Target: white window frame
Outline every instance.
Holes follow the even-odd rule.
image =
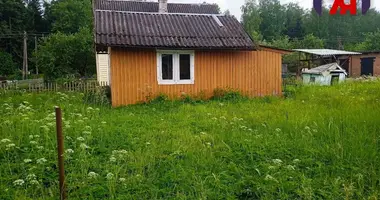
[[[157,50],[157,76],[158,84],[161,85],[179,85],[184,84],[182,85],[189,84],[194,84],[195,77],[194,74],[194,51],[183,51],[175,50],[177,51],[169,50]],[[163,80],[162,77],[162,54],[172,54],[173,56],[173,80]],[[182,54],[189,54],[190,56],[190,80],[180,80],[180,55]]]

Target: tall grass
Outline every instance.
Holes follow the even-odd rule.
[[[252,199],[377,199],[380,194],[380,135],[380,81],[348,83],[332,87],[299,87],[289,99],[275,98],[242,99],[238,101],[215,100],[203,103],[164,102],[113,109],[106,107],[90,107],[82,102],[83,95],[76,93],[4,95],[0,100],[0,199],[56,199],[58,195],[58,183],[56,145],[53,106],[58,105],[63,108],[66,155],[66,167],[68,194],[70,199]]]

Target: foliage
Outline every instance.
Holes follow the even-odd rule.
[[[95,68],[95,62],[93,46],[93,41],[91,32],[87,29],[81,29],[79,33],[66,35],[61,33],[54,34],[44,40],[40,47],[40,50],[37,52],[36,57],[39,64],[44,72],[46,80],[52,80],[74,74],[77,77],[82,77],[88,75],[93,75]]]
[[[376,32],[370,33],[365,34],[365,40],[361,43],[352,48],[352,50],[359,51],[374,51],[379,50],[380,46],[380,30],[379,28]]]
[[[17,71],[17,67],[15,63],[13,62],[12,57],[11,55],[7,53],[0,50],[0,76],[7,76],[12,75]]]
[[[85,92],[83,98],[84,102],[88,104],[92,104],[96,105],[105,106],[110,105],[111,99],[110,91],[110,87],[108,86],[100,86],[95,89],[97,90]]]
[[[0,99],[1,112],[0,117],[0,186],[0,199],[55,199],[58,194],[58,179],[54,110],[54,105],[62,106],[64,120],[66,181],[69,199],[377,199],[379,192],[380,163],[379,140],[380,120],[378,116],[380,112],[380,81],[355,82],[329,87],[314,86],[297,88],[295,99],[257,99],[235,102],[224,102],[212,101],[202,104],[191,105],[178,102],[166,102],[155,104],[131,106],[116,109],[100,106],[90,106],[82,103],[83,96],[77,93],[37,94],[24,94],[4,96]]]
[[[60,32],[68,34],[78,33],[82,28],[92,28],[92,16],[91,1],[85,0],[57,0],[52,2],[50,9],[50,14],[49,18],[53,21],[52,28],[54,32]]]
[[[245,99],[246,97],[241,94],[241,92],[233,89],[227,88],[217,88],[213,90],[213,95],[212,99],[217,100],[229,101]]]

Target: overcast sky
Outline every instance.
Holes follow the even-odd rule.
[[[222,11],[227,10],[227,9],[240,20],[241,15],[241,11],[240,9],[243,4],[244,4],[245,0],[168,0],[169,4],[170,2],[187,3],[201,3],[205,2],[212,3],[217,3],[221,7]],[[312,4],[313,0],[281,0],[279,1],[285,4],[285,3],[294,2],[299,2],[297,3],[305,8],[312,8]],[[378,10],[380,7],[380,1],[376,0],[372,0],[372,6],[377,8]],[[333,0],[326,0],[326,2],[330,2]]]

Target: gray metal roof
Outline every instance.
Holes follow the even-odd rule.
[[[359,55],[362,53],[356,52],[344,51],[340,50],[326,49],[294,49],[294,51],[302,52],[306,53],[311,54],[322,56],[342,55]]]
[[[122,11],[110,11],[96,10],[95,16],[96,24],[96,44],[107,46],[135,47],[150,48],[171,48],[204,49],[229,49],[252,50],[257,48],[250,37],[245,31],[239,21],[233,16],[218,15],[213,17],[213,14],[203,14],[151,13],[126,12]],[[223,26],[218,25],[219,21]]]
[[[347,74],[345,70],[338,65],[340,64],[335,63],[332,63],[328,64],[316,67],[302,72],[302,73],[307,74],[321,74],[325,72],[339,72]]]

